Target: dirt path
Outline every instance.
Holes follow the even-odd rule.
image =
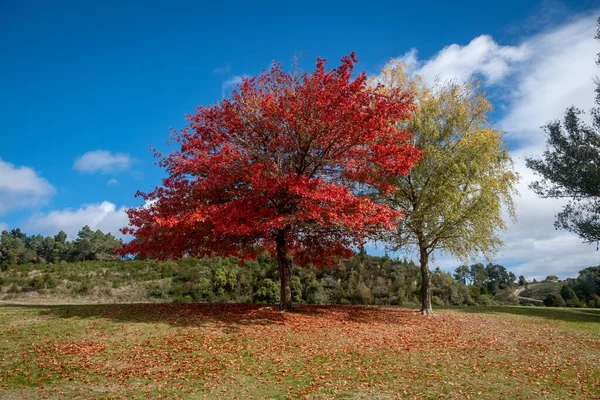
[[[526,297],[520,296],[520,293],[527,289],[524,287],[520,287],[522,288],[517,288],[514,293],[517,298],[520,299],[533,302],[542,303],[544,302],[542,300]]]

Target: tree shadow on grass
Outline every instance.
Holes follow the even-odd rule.
[[[553,320],[558,320],[567,322],[586,323],[595,323],[600,324],[600,309],[563,308],[541,307],[529,306],[525,307],[497,306],[489,306],[485,307],[466,307],[456,308],[456,310],[472,313],[501,313],[526,316],[543,318]]]
[[[108,319],[115,322],[132,323],[165,323],[173,326],[190,327],[199,327],[211,324],[217,324],[225,333],[232,333],[238,331],[241,326],[250,325],[283,325],[297,314],[310,317],[338,319],[350,322],[370,324],[375,323],[418,324],[418,319],[412,319],[415,310],[387,307],[347,306],[327,305],[296,305],[291,313],[281,313],[276,305],[241,303],[209,303],[175,304],[150,303],[148,304],[100,304],[78,305],[4,305],[3,307],[36,309],[43,316],[51,316],[59,318],[80,318],[84,319],[101,318]]]
[[[199,303],[187,304],[165,304],[149,303],[147,304],[100,304],[78,305],[22,305],[6,306],[38,309],[40,315],[61,318],[79,318],[84,319],[103,318],[119,323],[152,323],[156,324],[165,323],[173,326],[190,327],[201,327],[210,324],[216,324],[229,334],[238,330],[241,325],[263,325],[280,324],[284,322],[283,316],[275,309],[262,304]]]

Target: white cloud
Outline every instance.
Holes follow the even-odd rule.
[[[62,230],[66,232],[70,240],[75,239],[79,231],[83,226],[87,225],[94,230],[99,229],[105,233],[111,233],[118,237],[124,237],[118,230],[128,225],[128,218],[126,212],[126,207],[117,208],[115,204],[104,200],[102,203],[86,205],[78,209],[67,209],[51,211],[51,212],[34,215],[27,220],[24,226],[24,231],[30,231],[37,232],[49,235],[53,235]]]
[[[108,180],[107,185],[118,185],[119,183],[118,179],[112,178]]]
[[[104,150],[97,150],[85,153],[74,162],[73,168],[78,171],[84,173],[101,173],[105,174],[128,170],[135,160],[128,154],[120,153],[114,153]]]
[[[455,79],[462,82],[467,80],[472,76],[480,77],[487,83],[493,84],[507,76],[513,64],[526,59],[529,53],[527,43],[519,46],[502,46],[498,44],[488,35],[482,35],[472,40],[469,44],[463,46],[456,44],[449,45],[440,51],[431,59],[424,61],[418,60],[418,51],[414,48],[400,57],[400,61],[405,62],[408,73],[415,73],[421,76],[428,83],[434,82],[436,78],[444,80]]]
[[[238,85],[242,83],[243,78],[248,78],[248,75],[243,74],[245,75],[240,75],[234,76],[227,80],[223,82],[222,86],[223,90],[233,88]]]
[[[3,230],[8,230],[8,224],[4,223],[5,222],[0,222],[0,232],[5,231]]]
[[[580,269],[598,264],[600,255],[596,250],[596,246],[583,244],[580,238],[568,232],[555,230],[553,225],[556,213],[561,210],[566,200],[541,199],[527,187],[536,177],[525,165],[524,156],[540,156],[546,143],[546,136],[540,127],[550,121],[562,118],[566,107],[573,105],[587,111],[594,105],[594,77],[600,73],[595,63],[596,54],[600,51],[600,47],[595,39],[597,11],[526,39],[516,46],[499,46],[490,36],[479,36],[465,46],[453,45],[447,46],[429,60],[419,61],[414,48],[402,57],[410,72],[423,76],[426,82],[431,82],[438,76],[442,79],[456,79],[464,81],[474,74],[483,79],[487,91],[500,96],[505,103],[499,124],[518,147],[511,151],[515,166],[522,179],[518,186],[520,196],[515,199],[518,222],[510,227],[503,236],[505,245],[494,261],[507,266],[516,274],[538,279],[554,273],[562,278],[576,275]],[[432,267],[439,266],[450,271],[460,263],[448,257],[437,255]]]
[[[40,205],[45,204],[54,193],[55,189],[47,180],[39,176],[33,169],[23,166],[17,167],[0,159],[0,214],[13,210],[34,207]]]
[[[513,90],[509,93],[510,107],[501,124],[511,138],[515,138],[530,144],[544,145],[545,139],[540,128],[551,120],[562,118],[566,108],[573,105],[587,111],[594,105],[594,78],[600,71],[595,63],[596,55],[600,50],[598,43],[595,39],[596,17],[591,16],[574,21],[551,32],[534,37],[526,43],[531,50],[531,58],[519,69],[510,83]]]

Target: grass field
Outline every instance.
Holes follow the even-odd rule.
[[[566,398],[591,399],[600,396],[600,310],[535,308],[531,307],[484,307],[438,310],[436,316],[428,318],[415,315],[413,310],[397,308],[346,306],[298,306],[295,312],[283,314],[268,307],[246,304],[140,304],[130,305],[0,306],[0,399],[70,398],[356,398]]]

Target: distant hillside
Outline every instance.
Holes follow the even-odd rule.
[[[528,288],[519,294],[521,296],[541,300],[543,301],[548,295],[552,293],[556,294],[560,294],[561,289],[564,284],[563,282],[542,282],[540,283],[528,284]]]

